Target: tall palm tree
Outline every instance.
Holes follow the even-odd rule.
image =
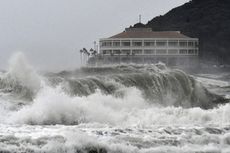
[[[91,54],[94,56],[98,55],[97,54],[97,51],[95,50],[93,50]]]
[[[81,48],[80,52],[81,64],[82,66],[82,58],[83,50]]]
[[[87,56],[86,58],[88,52],[86,48],[83,48],[83,55],[84,63],[85,65],[87,58],[86,60]]]
[[[96,58],[97,54],[97,51],[91,48],[89,51],[91,55],[91,57],[93,57],[95,61],[95,65],[97,62],[97,56]]]
[[[92,48],[88,51],[92,54],[93,50]]]

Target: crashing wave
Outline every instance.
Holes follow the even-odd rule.
[[[24,103],[22,106],[12,109],[11,105],[3,104],[10,107],[3,107],[9,112],[7,117],[0,119],[7,123],[50,125],[57,124],[73,125],[92,122],[103,123],[113,125],[129,123],[134,124],[140,118],[144,116],[149,120],[154,120],[153,115],[160,113],[167,114],[168,108],[176,106],[173,110],[176,114],[181,112],[180,108],[190,108],[197,107],[200,109],[210,109],[229,101],[209,91],[198,82],[191,76],[182,71],[169,69],[164,64],[148,65],[121,65],[106,67],[87,67],[71,72],[50,73],[43,76],[38,75],[33,68],[29,66],[22,54],[17,54],[12,58],[9,70],[0,76],[0,93],[4,92],[17,99],[25,99],[31,103]],[[190,114],[189,110],[185,109],[182,113]],[[5,103],[10,102],[8,99]],[[159,116],[155,119],[158,120]]]
[[[210,92],[205,88],[191,76],[182,71],[178,70],[172,70],[167,68],[163,65],[150,65],[146,66],[126,65],[109,67],[95,68],[83,68],[81,71],[81,75],[83,74],[86,76],[77,76],[76,73],[68,73],[68,75],[61,73],[63,80],[62,85],[67,93],[73,96],[88,96],[94,93],[99,89],[102,93],[106,94],[110,94],[116,96],[123,96],[123,88],[135,87],[141,91],[147,101],[151,103],[156,103],[160,104],[164,106],[181,106],[186,108],[193,107],[200,107],[206,109],[213,108],[219,104],[227,102],[225,99],[220,96],[214,94]],[[56,74],[59,76],[61,74]]]
[[[206,122],[208,123],[213,122],[202,109],[208,109],[217,106],[226,102],[223,98],[210,92],[206,89],[191,76],[180,70],[160,69],[153,65],[148,67],[140,67],[136,68],[132,66],[122,66],[122,70],[118,67],[111,67],[111,69],[121,73],[112,73],[105,75],[100,74],[91,76],[89,73],[83,77],[76,76],[75,72],[71,72],[67,75],[63,74],[49,74],[49,81],[39,91],[34,98],[31,104],[25,106],[11,115],[7,121],[11,123],[49,125],[59,124],[72,125],[95,122],[100,123],[114,125],[121,125],[141,123],[142,119],[144,125],[158,124],[159,117],[156,113],[169,119],[166,123],[172,121],[172,116],[178,119],[178,125],[187,121],[193,123],[195,120],[200,123]],[[200,115],[198,118],[193,112]],[[196,109],[190,107],[199,107]],[[96,68],[101,72],[100,68]],[[185,108],[190,108],[192,109],[183,109]],[[126,73],[128,69],[129,73]],[[108,66],[106,69],[109,70]],[[123,71],[125,69],[125,74]],[[93,73],[98,73],[94,71]]]

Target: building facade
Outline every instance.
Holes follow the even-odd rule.
[[[100,39],[99,44],[100,42],[99,54],[102,64],[127,63],[152,63],[163,62],[170,66],[175,66],[179,65],[192,66],[198,62],[198,58],[199,50],[198,48],[199,44],[199,40],[196,38],[191,38],[182,34],[178,31],[167,31],[157,32],[153,31],[149,28],[127,28],[124,32],[120,33],[109,38]]]

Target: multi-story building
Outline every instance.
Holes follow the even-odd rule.
[[[163,62],[171,66],[183,65],[186,66],[192,66],[198,63],[198,56],[199,52],[198,47],[198,43],[199,43],[197,38],[191,38],[182,34],[178,31],[157,31],[159,32],[154,31],[150,28],[127,28],[124,32],[120,33],[109,38],[101,39],[99,40],[100,45],[99,52],[100,60],[103,64],[124,63],[152,63]]]

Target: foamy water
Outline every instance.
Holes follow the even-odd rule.
[[[163,65],[151,65],[139,66],[135,65],[94,68],[87,68],[77,72],[42,75],[38,74],[34,68],[29,65],[23,54],[15,54],[10,61],[9,71],[0,75],[0,152],[61,152],[73,153],[78,152],[97,152],[103,153],[108,152],[135,153],[160,153],[173,152],[190,153],[195,152],[209,153],[230,152],[230,104],[221,96],[215,94],[214,91],[227,89],[228,82],[216,79],[208,79],[199,77],[196,82],[196,78],[178,70],[171,70]],[[223,92],[226,96],[227,90]],[[211,91],[207,90],[210,86]],[[205,87],[201,84],[204,82]]]

